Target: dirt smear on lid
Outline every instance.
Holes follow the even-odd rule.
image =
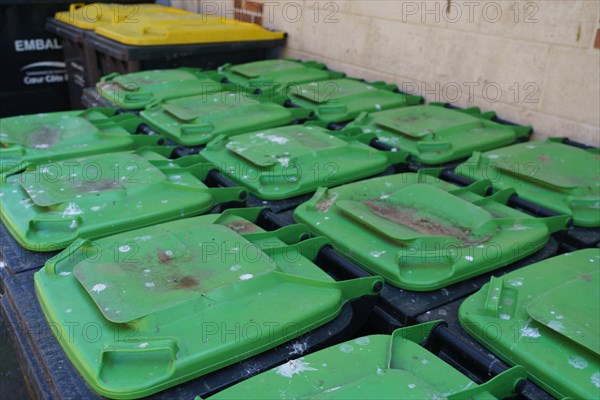
[[[448,236],[453,237],[463,242],[463,245],[474,245],[482,243],[488,240],[491,235],[487,235],[480,238],[470,237],[470,231],[458,226],[445,223],[441,220],[436,220],[423,216],[418,216],[418,210],[411,208],[401,208],[390,204],[375,200],[367,200],[365,203],[373,213],[382,218],[400,225],[405,226],[425,235],[432,236]]]

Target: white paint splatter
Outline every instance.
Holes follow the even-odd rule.
[[[91,207],[91,210],[96,212],[100,210],[101,210],[102,207],[98,206],[95,206]]]
[[[591,379],[591,383],[597,387],[595,388],[600,388],[600,372],[595,372],[597,373],[592,374]]]
[[[64,218],[68,216],[80,215],[84,212],[77,206],[77,204],[70,202],[65,210],[63,211],[62,216]]]
[[[577,369],[584,369],[588,367],[588,363],[585,359],[576,356],[576,357],[569,358],[568,363],[572,366]]]
[[[141,348],[146,348],[149,344],[148,342],[144,342],[140,344],[136,347]]]
[[[288,354],[291,355],[301,355],[305,353],[307,351],[308,347],[308,343],[304,342],[297,342],[292,344],[292,351]]]
[[[302,358],[296,360],[292,360],[280,366],[276,369],[276,373],[287,378],[292,378],[294,374],[299,374],[306,371],[317,371],[317,369],[310,367],[310,363],[302,361],[304,359]]]
[[[354,340],[354,342],[360,346],[365,346],[369,344],[370,344],[370,338],[368,337],[362,337]]]
[[[73,309],[69,308],[65,310],[66,313],[70,313],[73,311],[71,310]]]
[[[145,287],[150,288],[156,287],[155,286],[154,282],[146,282],[145,285]]]
[[[58,274],[62,276],[67,276],[71,274],[72,273],[67,271],[63,271]]]
[[[103,291],[107,288],[107,285],[102,283],[101,283],[93,286],[92,291],[98,293],[102,292]]]
[[[173,256],[173,251],[169,250],[166,250],[164,253],[165,255],[169,257]]]
[[[333,387],[329,389],[324,390],[323,393],[329,393],[340,389],[342,387],[340,386],[335,386],[337,387]]]
[[[408,384],[408,388],[410,389],[414,389],[416,386],[417,385],[410,383],[412,384]]]
[[[511,316],[507,314],[501,314],[499,315],[500,319],[505,320],[510,320],[511,318]]]
[[[474,260],[473,256],[465,256],[465,259],[468,261],[472,262]]]
[[[119,251],[123,253],[129,252],[131,249],[132,248],[128,245],[123,245],[118,248]]]
[[[273,143],[281,144],[285,144],[289,142],[289,139],[282,137],[274,135],[267,135],[264,133],[259,133],[254,136],[262,139],[266,139]]]
[[[0,269],[4,269],[6,265],[4,262],[0,261]]]
[[[524,326],[521,331],[521,337],[539,338],[541,335],[538,328],[533,328],[529,326],[532,320],[530,319],[529,318]]]
[[[518,278],[510,280],[508,282],[511,286],[515,287],[519,287],[523,285],[523,278]]]
[[[370,254],[372,257],[378,258],[382,255],[386,253],[386,251],[371,251]]]
[[[340,351],[341,351],[344,353],[349,353],[354,351],[354,347],[348,344],[341,344],[339,347]]]
[[[562,323],[562,322],[555,320],[548,322],[548,326],[552,329],[558,332],[562,332],[564,330],[564,326]]]
[[[252,279],[254,276],[251,274],[244,274],[239,277],[240,280],[244,280],[244,281]]]

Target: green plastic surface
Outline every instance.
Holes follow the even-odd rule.
[[[528,136],[531,131],[530,127],[509,126],[490,121],[495,113],[481,113],[478,108],[463,110],[455,110],[433,105],[422,105],[377,112],[369,114],[363,113],[347,127],[358,127],[367,133],[374,132],[382,143],[401,149],[410,153],[413,160],[424,164],[434,165],[454,161],[471,156],[474,151],[484,151],[508,145],[514,143],[517,139]]]
[[[143,111],[141,115],[152,128],[179,144],[190,146],[205,144],[220,135],[233,136],[241,133],[287,125],[297,120],[310,118],[311,111],[297,108],[287,108],[283,106],[283,99],[275,103],[271,95],[259,96],[243,91],[227,91],[181,98],[167,101]]]
[[[170,222],[94,241],[80,240],[52,259],[35,276],[36,291],[47,320],[58,328],[54,333],[75,367],[96,392],[112,398],[136,398],[148,395],[246,359],[308,332],[334,319],[348,300],[362,296],[375,294],[374,287],[381,284],[381,278],[365,278],[336,282],[312,262],[320,248],[328,242],[322,238],[299,241],[308,232],[305,226],[294,225],[267,233],[254,224],[260,209],[243,209]],[[66,328],[65,321],[85,321],[96,326],[103,335],[99,340],[88,340],[79,334],[72,339],[59,331]]]
[[[484,153],[476,153],[468,160],[456,169],[456,173],[474,180],[489,179],[496,190],[514,188],[520,197],[551,210],[572,216],[576,226],[591,227],[600,227],[600,182],[598,178],[600,165],[600,152],[598,148],[586,150],[563,144],[560,138],[553,138],[543,142],[533,142],[520,144]]]
[[[23,163],[34,162],[54,162],[63,159],[117,151],[131,150],[146,146],[156,145],[160,139],[160,136],[148,137],[134,134],[137,127],[142,121],[132,115],[124,115],[114,116],[115,109],[92,108],[87,110],[62,112],[19,116],[0,119],[0,173],[21,168]]]
[[[329,238],[341,253],[369,272],[383,277],[391,284],[400,288],[418,291],[434,290],[510,264],[535,252],[545,246],[550,234],[566,226],[569,217],[535,218],[504,205],[513,192],[505,191],[484,198],[490,182],[481,182],[464,189],[440,180],[436,175],[437,170],[423,170],[418,173],[397,174],[354,183],[331,189],[320,188],[311,199],[297,208],[294,217],[296,221],[307,224],[315,233]]]
[[[278,85],[297,84],[328,79],[343,78],[345,74],[338,72],[327,70],[325,65],[317,62],[311,61],[302,62],[288,59],[277,59],[273,60],[265,60],[236,65],[227,64],[218,69],[219,76],[226,79],[230,82],[243,86],[250,87],[257,87],[265,85]]]
[[[396,330],[392,335],[373,335],[361,337],[320,351],[292,361],[240,383],[213,396],[210,400],[225,399],[369,399],[377,400],[384,399],[500,399],[515,396],[514,387],[527,376],[523,367],[518,367],[508,370],[482,385],[477,384],[420,345],[423,337],[429,334],[435,322]]]
[[[494,353],[511,365],[519,364],[525,367],[531,379],[555,397],[569,397],[575,399],[592,399],[600,397],[600,328],[599,324],[600,306],[600,253],[598,249],[586,249],[545,260],[510,273],[499,278],[495,277],[478,292],[465,300],[461,306],[459,314],[462,327]]]
[[[97,90],[102,97],[121,108],[131,110],[143,109],[147,106],[169,99],[215,92],[223,89],[223,85],[209,77],[210,74],[194,68],[181,68],[177,69],[171,69],[144,71],[121,75],[114,73],[103,77],[97,85]]]
[[[20,245],[30,250],[47,251],[62,249],[78,238],[97,238],[149,225],[206,212],[219,203],[239,200],[246,193],[240,188],[209,188],[202,182],[210,168],[196,156],[189,156],[172,161],[166,158],[171,149],[157,147],[154,151],[143,149],[133,153],[125,152],[70,159],[51,164],[35,164],[14,175],[3,175],[0,185],[1,204],[0,217],[10,232]]]
[[[419,104],[423,101],[423,97],[393,92],[398,87],[381,82],[374,82],[370,83],[348,78],[312,82],[289,86],[286,93],[294,103],[314,111],[320,120],[330,122],[346,122],[358,117],[360,113],[378,111]]]
[[[251,193],[262,199],[274,200],[285,199],[315,191],[320,186],[333,186],[375,175],[384,171],[391,165],[405,161],[406,153],[379,151],[367,145],[375,135],[364,134],[359,130],[350,130],[342,132],[328,130],[320,126],[309,123],[307,124],[282,127],[269,130],[238,135],[230,139],[223,137],[209,143],[200,155],[232,181],[248,188]]]

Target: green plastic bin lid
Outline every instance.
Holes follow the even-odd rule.
[[[483,196],[491,185],[486,181],[462,188],[440,180],[437,176],[437,170],[422,170],[418,173],[397,174],[354,183],[332,189],[320,188],[311,199],[297,208],[294,215],[295,221],[307,224],[315,233],[329,238],[340,252],[367,271],[385,278],[387,282],[400,288],[417,291],[435,290],[480,274],[508,265],[537,251],[545,245],[550,234],[566,226],[569,217],[535,218],[506,206],[508,199],[514,192],[507,190],[488,197]]]
[[[330,122],[344,122],[354,119],[362,112],[372,112],[419,104],[423,101],[422,97],[394,92],[397,86],[375,81],[371,83],[349,78],[315,81],[298,85],[290,85],[287,90],[287,94],[294,103],[314,111],[320,120]]]
[[[336,318],[346,301],[374,293],[382,278],[365,278],[336,282],[312,262],[326,241],[322,237],[300,241],[308,232],[305,226],[293,225],[269,233],[254,224],[261,209],[243,209],[160,224],[94,241],[81,239],[53,258],[35,276],[36,292],[48,321],[62,329],[65,321],[87,322],[103,333],[99,340],[89,340],[79,334],[72,339],[56,330],[57,338],[70,360],[92,388],[102,395],[113,398],[136,398],[148,395],[217,370],[256,355],[308,332]]]
[[[482,113],[477,107],[464,110],[446,108],[435,105],[422,105],[411,107],[401,108],[367,114],[363,113],[347,127],[358,127],[369,133],[374,132],[381,141],[390,146],[399,148],[410,153],[413,160],[421,163],[433,165],[454,161],[471,156],[474,151],[483,151],[508,145],[513,143],[520,138],[527,137],[532,130],[528,127],[503,125],[490,120],[496,115],[492,113]]]
[[[196,68],[180,68],[176,69],[170,69],[143,71],[120,75],[115,73],[102,77],[97,86],[98,93],[105,99],[123,109],[142,109],[150,105],[169,99],[215,92],[224,89],[222,84],[210,78],[210,74],[204,72]]]
[[[510,364],[520,364],[526,368],[530,378],[556,398],[569,397],[575,399],[591,399],[600,397],[600,326],[599,322],[600,308],[600,254],[598,249],[586,249],[551,258],[510,273],[499,278],[495,277],[478,292],[466,299],[461,306],[459,314],[461,324],[465,330],[498,356]]]
[[[513,367],[480,386],[421,345],[438,321],[396,330],[390,335],[373,335],[361,337],[288,362],[211,396],[210,400],[225,399],[388,399],[455,399],[501,399],[514,396],[517,383],[527,377],[524,367]]]
[[[124,150],[130,150],[146,146],[156,145],[160,140],[160,136],[146,137],[139,135],[132,135],[142,121],[131,115],[124,115],[114,116],[116,109],[92,108],[87,110],[28,115],[0,119],[0,173],[15,169],[22,169],[23,163],[40,162],[54,162],[63,159]]]
[[[514,188],[520,197],[551,210],[572,216],[576,226],[591,227],[600,227],[600,182],[598,175],[600,160],[600,149],[596,148],[586,150],[561,143],[563,138],[553,138],[543,142],[532,142],[515,145],[481,154],[476,153],[456,170],[458,174],[474,180],[489,179],[497,190],[508,188]]]
[[[320,126],[307,123],[238,135],[232,138],[220,137],[209,143],[200,155],[204,158],[230,180],[245,187],[258,198],[269,200],[286,199],[315,191],[320,186],[334,186],[381,173],[392,165],[406,160],[406,154],[401,152],[388,152],[376,150],[367,144],[373,139],[374,135],[364,134],[359,130],[350,130],[342,132],[329,130]]]
[[[165,158],[172,149],[156,147],[155,152],[145,148],[135,152],[122,152],[71,159],[49,164],[33,164],[24,171],[13,175],[3,175],[0,190],[1,201],[0,216],[2,221],[19,244],[27,249],[37,251],[49,251],[62,249],[78,238],[97,238],[149,225],[206,212],[219,203],[239,200],[246,194],[241,188],[209,188],[202,182],[210,168],[195,155],[174,160]]]
[[[289,124],[299,120],[309,118],[312,112],[305,109],[283,107],[284,98],[277,102],[272,96],[253,95],[245,91],[226,91],[181,98],[167,101],[145,110],[140,114],[152,128],[180,145],[192,146],[205,144],[220,135],[231,136],[261,129],[266,129]]]
[[[343,78],[345,74],[338,72],[328,70],[324,64],[319,63],[312,61],[307,61],[303,62],[289,59],[277,59],[273,60],[265,60],[236,65],[226,64],[218,69],[219,75],[231,82],[242,86],[253,87],[263,84],[298,84],[329,79]]]

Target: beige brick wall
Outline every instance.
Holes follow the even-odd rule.
[[[596,0],[547,0],[527,1],[505,0],[430,0],[418,1],[396,0],[265,0],[264,26],[289,32],[289,40],[284,56],[325,62],[333,69],[341,70],[353,76],[396,83],[408,91],[423,95],[430,101],[448,101],[461,106],[478,106],[485,110],[496,110],[501,117],[536,127],[536,139],[552,136],[567,136],[596,146],[600,145],[600,50],[594,47],[600,19],[600,2]],[[211,12],[232,17],[233,0],[183,1],[193,11],[205,8]]]

